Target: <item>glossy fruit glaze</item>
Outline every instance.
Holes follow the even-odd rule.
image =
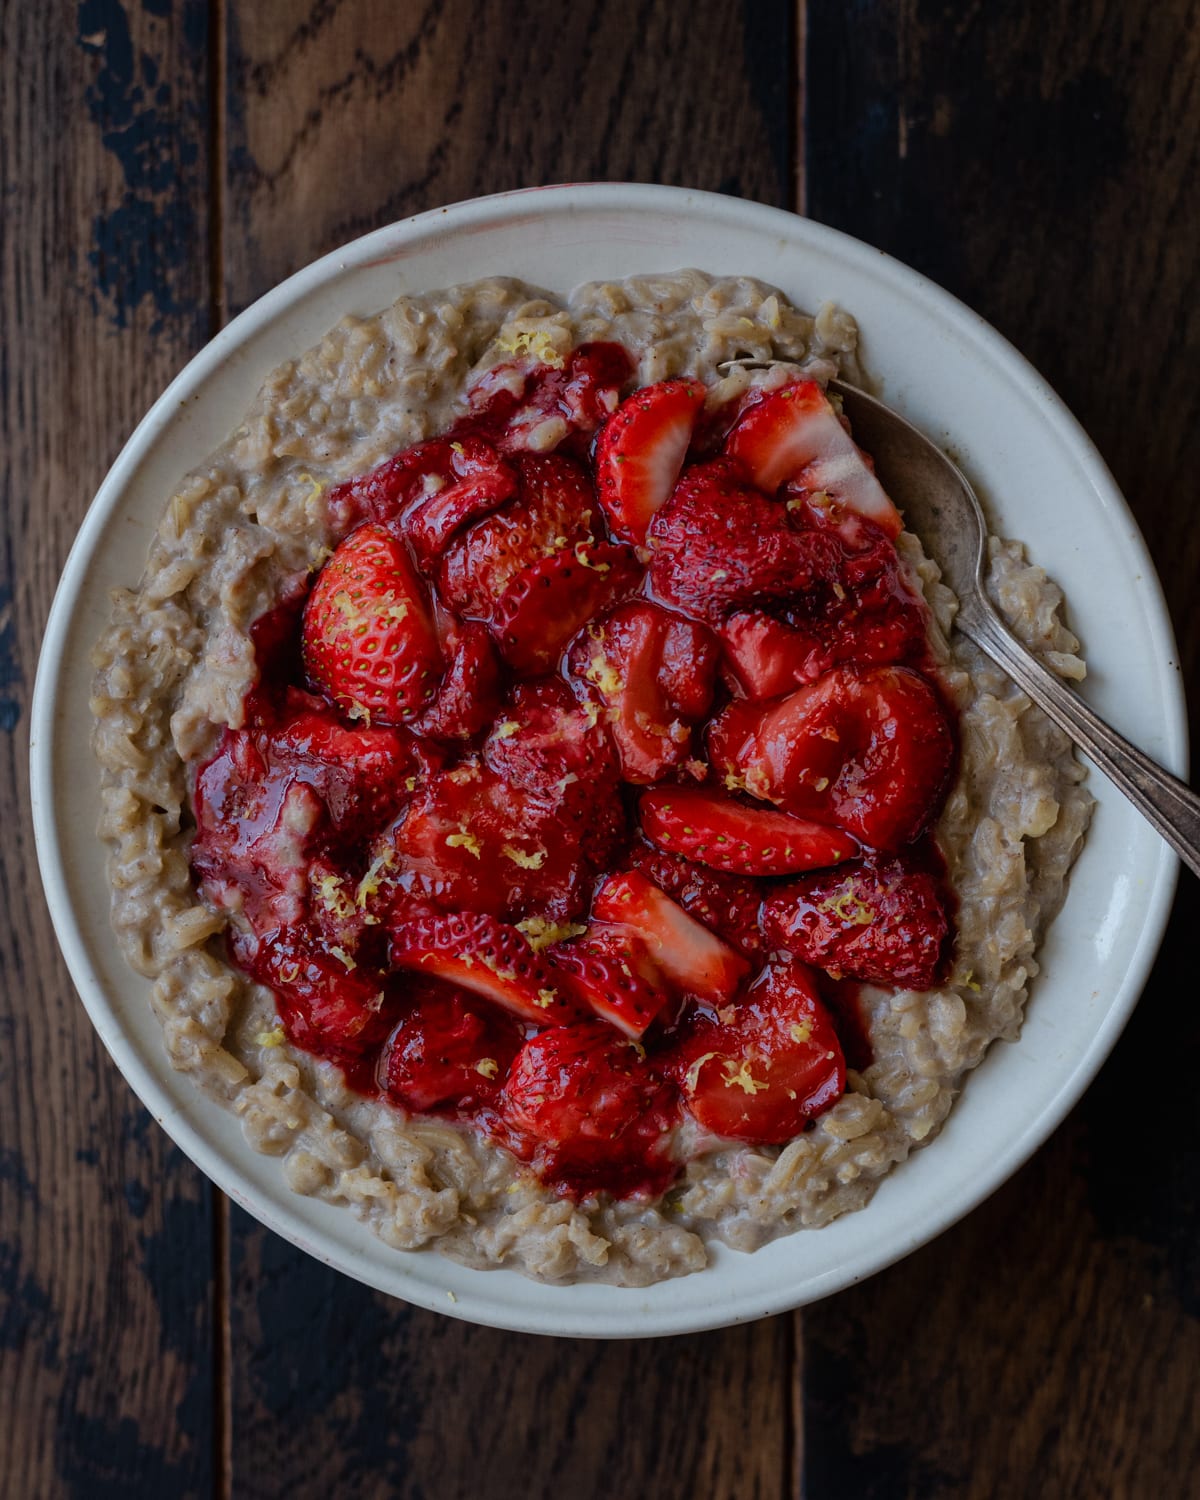
[[[359,1092],[474,1127],[564,1194],[659,1195],[682,1168],[679,1125],[688,1115],[702,1128],[688,1137],[777,1144],[795,1137],[843,1094],[846,1070],[871,1060],[857,982],[928,989],[944,976],[953,940],[953,902],[929,831],[954,770],[955,728],[928,656],[926,611],[895,554],[899,518],[821,390],[801,379],[713,412],[698,381],[670,380],[629,393],[634,362],[617,344],[587,344],[558,364],[512,361],[474,385],[453,428],[329,493],[330,522],[342,541],[322,568],[252,627],[259,672],[242,717],[194,777],[192,869],[205,899],[230,911],[229,958],[275,994],[279,1027],[262,1035],[336,1063]]]

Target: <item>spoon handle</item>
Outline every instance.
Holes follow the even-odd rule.
[[[1200,876],[1200,797],[1117,733],[1019,643],[987,600],[978,596],[964,600],[956,624],[1024,691],[1130,799],[1194,873]]]

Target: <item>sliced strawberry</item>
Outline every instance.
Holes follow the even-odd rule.
[[[557,801],[541,798],[506,781],[470,760],[432,777],[415,790],[407,812],[392,834],[396,878],[404,890],[450,911],[474,911],[515,918],[532,912],[564,920],[586,908],[589,884],[596,871],[596,855],[609,852],[596,816],[585,798],[586,810],[579,808],[568,787]],[[624,821],[618,801],[616,813]]]
[[[742,463],[756,486],[771,495],[784,483],[801,477],[807,489],[831,494],[849,508],[871,518],[893,537],[903,528],[901,518],[819,385],[809,379],[776,388],[745,408],[726,439],[725,452]]]
[[[643,834],[661,848],[738,875],[777,876],[837,864],[857,852],[855,841],[834,829],[782,812],[750,806],[720,794],[693,787],[654,788],[642,794],[638,805]]]
[[[548,962],[537,956],[517,929],[484,914],[460,914],[414,921],[395,928],[391,934],[390,961],[397,967],[413,969],[478,993],[519,1017],[540,1026],[563,1024],[576,1018],[580,1009]]]
[[[799,959],[845,977],[917,990],[931,989],[945,972],[952,926],[949,895],[939,877],[905,857],[853,861],[833,871],[808,876],[776,891],[762,906],[763,933],[770,945],[787,950]]]
[[[723,659],[737,688],[743,696],[755,701],[780,696],[809,680],[808,664],[811,645],[801,632],[761,610],[744,610],[733,613],[716,627],[723,650]]]
[[[462,614],[492,622],[500,599],[522,574],[542,560],[561,551],[572,552],[576,544],[589,541],[596,503],[588,476],[580,465],[563,455],[522,455],[514,460],[519,479],[519,495],[492,514],[476,522],[450,543],[441,570],[441,590],[449,605]]]
[[[393,725],[409,717],[436,693],[442,674],[441,655],[425,590],[402,541],[381,525],[369,524],[359,527],[342,542],[319,575],[304,609],[302,640],[305,667],[313,684],[347,715]]]
[[[607,724],[617,749],[625,779],[637,784],[650,784],[692,755],[692,726],[708,713],[715,685],[716,645],[708,628],[641,599],[619,606],[579,634],[571,649],[569,663],[572,674],[603,702]]]
[[[406,512],[404,525],[418,559],[427,567],[440,557],[453,534],[464,526],[496,510],[516,494],[518,485],[516,472],[490,445],[478,438],[469,437],[449,444],[449,476],[431,475],[425,487],[430,491]]]
[[[550,958],[566,976],[567,988],[602,1019],[634,1039],[640,1039],[671,998],[662,972],[638,934],[626,926],[610,926],[601,922],[592,924],[583,936],[547,950]]]
[[[413,732],[427,738],[442,740],[457,740],[473,738],[492,722],[500,703],[500,667],[490,634],[480,622],[466,621],[456,625],[452,633],[450,663],[434,701],[409,723]]]
[[[818,997],[810,972],[795,963],[772,963],[737,1004],[722,1011],[718,1021],[698,1016],[685,1032],[671,1060],[688,1108],[703,1127],[717,1135],[767,1144],[781,1144],[800,1134],[807,1122],[835,1104],[845,1089],[845,1062],[833,1023]]]
[[[786,506],[765,497],[748,483],[744,469],[728,457],[687,468],[668,500],[653,518],[647,538],[651,553],[648,575],[656,599],[714,624],[731,610],[764,601],[785,599],[811,586],[820,573],[818,554],[828,549],[790,526]]]
[[[406,799],[406,778],[427,768],[428,756],[404,729],[346,726],[323,703],[319,709],[302,709],[258,736],[258,743],[274,774],[311,786],[323,800],[335,830],[342,836],[358,837],[391,821]]]
[[[661,1193],[679,1170],[670,1153],[670,1133],[679,1109],[672,1089],[653,1072],[637,1044],[600,1021],[553,1027],[529,1038],[514,1062],[501,1101],[506,1120],[519,1134],[513,1146],[532,1160],[540,1175],[575,1197],[602,1190],[621,1196]]]
[[[472,1107],[496,1102],[512,1062],[524,1040],[521,1025],[505,1013],[461,990],[433,983],[418,989],[380,1058],[380,1084],[389,1099],[411,1111]]]
[[[621,925],[640,936],[655,963],[681,990],[718,1006],[730,1000],[750,968],[747,962],[640,873],[630,872],[609,876],[599,888],[593,902],[593,915],[598,921]]]
[[[694,724],[706,718],[711,708],[715,691],[719,646],[706,626],[664,610],[669,625],[665,633],[657,676],[658,683],[672,709],[681,719]]]
[[[917,837],[939,812],[955,757],[954,735],[936,692],[924,676],[906,667],[838,667],[775,704],[732,703],[709,727],[709,749],[714,764],[737,779],[752,795],[774,802],[794,814],[825,819],[877,849],[895,850]]]
[[[600,430],[595,453],[595,475],[598,495],[614,535],[624,541],[642,545],[651,519],[667,499],[678,478],[704,401],[706,388],[697,381],[672,378],[638,390],[621,405]]]
[[[490,620],[504,660],[518,673],[537,674],[553,668],[567,642],[588,620],[633,590],[640,580],[640,569],[628,548],[593,541],[590,537],[575,544],[571,551],[554,551],[522,571],[500,598]]]
[[[387,523],[392,521],[424,493],[429,481],[444,481],[450,470],[452,452],[448,438],[436,438],[403,450],[365,475],[360,475],[328,491],[325,503],[336,534],[344,535],[365,522]]]
[[[548,678],[517,684],[509,695],[482,749],[486,764],[510,784],[557,804],[563,800],[573,785],[588,789],[597,800],[606,795],[616,798],[619,776],[616,758],[606,732],[595,711],[579,704],[560,678]]]
[[[762,954],[765,945],[757,922],[765,888],[750,879],[729,874],[664,851],[638,840],[626,855],[628,864],[665,892],[691,916],[719,935],[746,957],[752,958]]]
[[[384,1039],[394,1023],[394,1000],[390,1001],[381,975],[357,966],[352,956],[331,954],[317,949],[300,929],[287,928],[264,934],[261,939],[235,933],[231,942],[237,962],[256,979],[274,992],[285,1031],[292,1043],[316,1055],[343,1061],[359,1056]]]

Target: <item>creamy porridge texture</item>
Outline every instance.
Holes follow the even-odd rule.
[[[735,409],[752,385],[775,390],[798,373],[821,384],[835,373],[857,378],[855,323],[832,307],[808,317],[758,282],[686,272],[584,286],[564,300],[503,278],[399,301],[375,318],[346,318],[314,348],[271,374],[241,428],[170,497],[139,587],[116,594],[111,624],[96,650],[95,747],[103,775],[101,835],[111,846],[112,923],[130,966],[149,978],[170,1061],[237,1114],[253,1147],[278,1157],[291,1188],[348,1207],[397,1250],[431,1246],[475,1267],[510,1266],[541,1278],[643,1285],[703,1268],[713,1238],[742,1250],[862,1206],[889,1169],[936,1134],[965,1078],[994,1040],[1017,1038],[1041,935],[1060,904],[1092,807],[1069,743],[965,638],[950,635],[956,602],[912,534],[895,540],[906,576],[928,605],[926,653],[959,720],[956,771],[933,831],[956,903],[956,945],[932,989],[861,984],[856,997],[869,1048],[848,1058],[845,1092],[792,1139],[769,1146],[712,1135],[686,1110],[674,1127],[674,1155],[685,1165],[661,1197],[562,1194],[489,1136],[453,1118],[409,1112],[351,1085],[342,1069],[287,1040],[276,996],[230,963],[225,942],[239,915],[200,895],[189,863],[196,771],[215,755],[227,726],[240,729],[259,670],[251,627],[282,601],[300,597],[355,519],[336,503],[337,487],[452,425],[481,378],[501,386],[532,365],[560,366],[577,346],[603,341],[629,350],[637,388],[679,376],[704,383],[706,412]],[[1076,641],[1058,617],[1063,596],[1016,542],[991,540],[989,589],[1019,636],[1064,677],[1083,677]],[[520,445],[530,454],[551,454],[568,435],[568,422],[550,410],[525,413]],[[722,363],[741,357],[792,362],[791,371],[720,371]],[[298,821],[281,856],[300,864],[304,830]]]

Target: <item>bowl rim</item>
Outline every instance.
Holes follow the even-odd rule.
[[[1086,478],[1123,522],[1139,568],[1146,622],[1164,661],[1178,660],[1163,590],[1137,523],[1100,455],[1080,424],[1022,354],[979,315],[918,271],[845,233],[776,207],[700,190],[651,184],[602,182],[524,188],[435,208],[363,235],[296,272],[242,311],[184,366],[139,422],[101,483],[70,549],[43,633],[30,716],[30,786],[37,856],[52,921],[71,977],[93,1024],[125,1080],[179,1147],[218,1187],[275,1232],[344,1273],[416,1305],[497,1328],[561,1336],[616,1337],[671,1334],[719,1327],[805,1305],[882,1270],[934,1238],[982,1202],[1031,1156],[1073,1108],[1111,1051],[1139,998],[1166,928],[1179,868],[1175,855],[1163,843],[1145,902],[1141,937],[1103,1022],[1048,1106],[996,1152],[974,1191],[922,1222],[917,1231],[814,1279],[805,1292],[733,1295],[686,1310],[648,1308],[635,1289],[623,1289],[629,1313],[580,1316],[559,1300],[570,1288],[550,1287],[537,1319],[461,1300],[416,1278],[383,1288],[368,1266],[314,1244],[301,1215],[246,1195],[236,1165],[209,1143],[200,1124],[176,1108],[160,1078],[123,1036],[70,900],[64,855],[54,815],[53,768],[63,651],[89,560],[133,473],[188,397],[229,359],[246,339],[341,273],[401,257],[407,242],[495,227],[519,217],[526,201],[536,204],[531,217],[559,209],[662,213],[698,205],[714,216],[731,214],[766,235],[795,239],[798,224],[809,244],[869,267],[869,274],[902,284],[909,295],[934,301],[961,334],[1035,396]],[[1187,722],[1182,680],[1177,672],[1163,704],[1167,765],[1186,776]],[[471,1275],[495,1277],[505,1273],[478,1271]]]

